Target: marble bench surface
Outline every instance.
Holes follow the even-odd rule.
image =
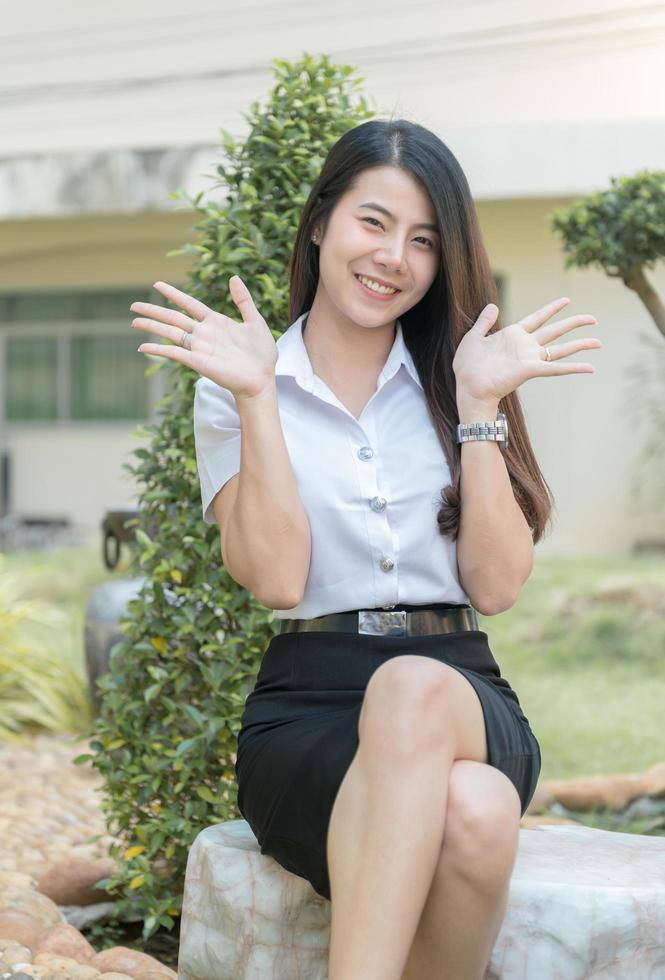
[[[531,829],[520,828],[518,853],[512,875],[508,907],[485,980],[652,980],[665,980],[665,838],[613,832],[582,826],[545,824]],[[180,940],[179,980],[325,980],[331,904],[317,894],[306,880],[284,870],[275,860],[260,854],[255,837],[245,820],[234,820],[204,829],[195,839],[188,858]]]

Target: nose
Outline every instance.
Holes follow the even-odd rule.
[[[379,249],[377,256],[377,262],[394,271],[398,272],[402,270],[404,263],[405,242],[398,236],[394,236],[390,241],[387,241],[383,248]]]

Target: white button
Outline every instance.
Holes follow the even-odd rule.
[[[370,500],[370,505],[374,511],[383,511],[385,508],[387,503],[386,499],[380,496],[376,496]]]
[[[394,567],[394,563],[392,559],[388,557],[384,557],[380,562],[381,568],[385,571],[390,571]]]
[[[362,446],[358,451],[357,456],[362,460],[368,460],[374,456],[374,452],[371,447],[367,446]]]

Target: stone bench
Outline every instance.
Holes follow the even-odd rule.
[[[582,826],[544,824],[530,829],[520,828],[518,853],[512,877],[507,912],[494,948],[486,980],[608,980],[665,978],[665,838],[597,830]],[[208,827],[195,838],[188,857],[183,903],[178,972],[179,980],[326,980],[331,904],[316,893],[306,880],[286,871],[272,858],[262,855],[249,825],[242,819]]]

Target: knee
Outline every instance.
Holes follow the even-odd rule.
[[[447,704],[450,696],[449,681],[450,668],[427,657],[416,655],[401,655],[385,662],[370,677],[364,696],[359,725],[361,736],[374,735],[381,741],[384,751],[390,751],[395,756],[411,757],[429,746],[440,746],[453,735]]]
[[[519,795],[514,785],[504,773],[492,766],[467,760],[458,760],[452,765],[448,786],[447,812],[441,858],[441,866],[443,874],[453,866],[458,873],[481,889],[491,893],[503,888],[512,871],[518,847],[521,806]]]

